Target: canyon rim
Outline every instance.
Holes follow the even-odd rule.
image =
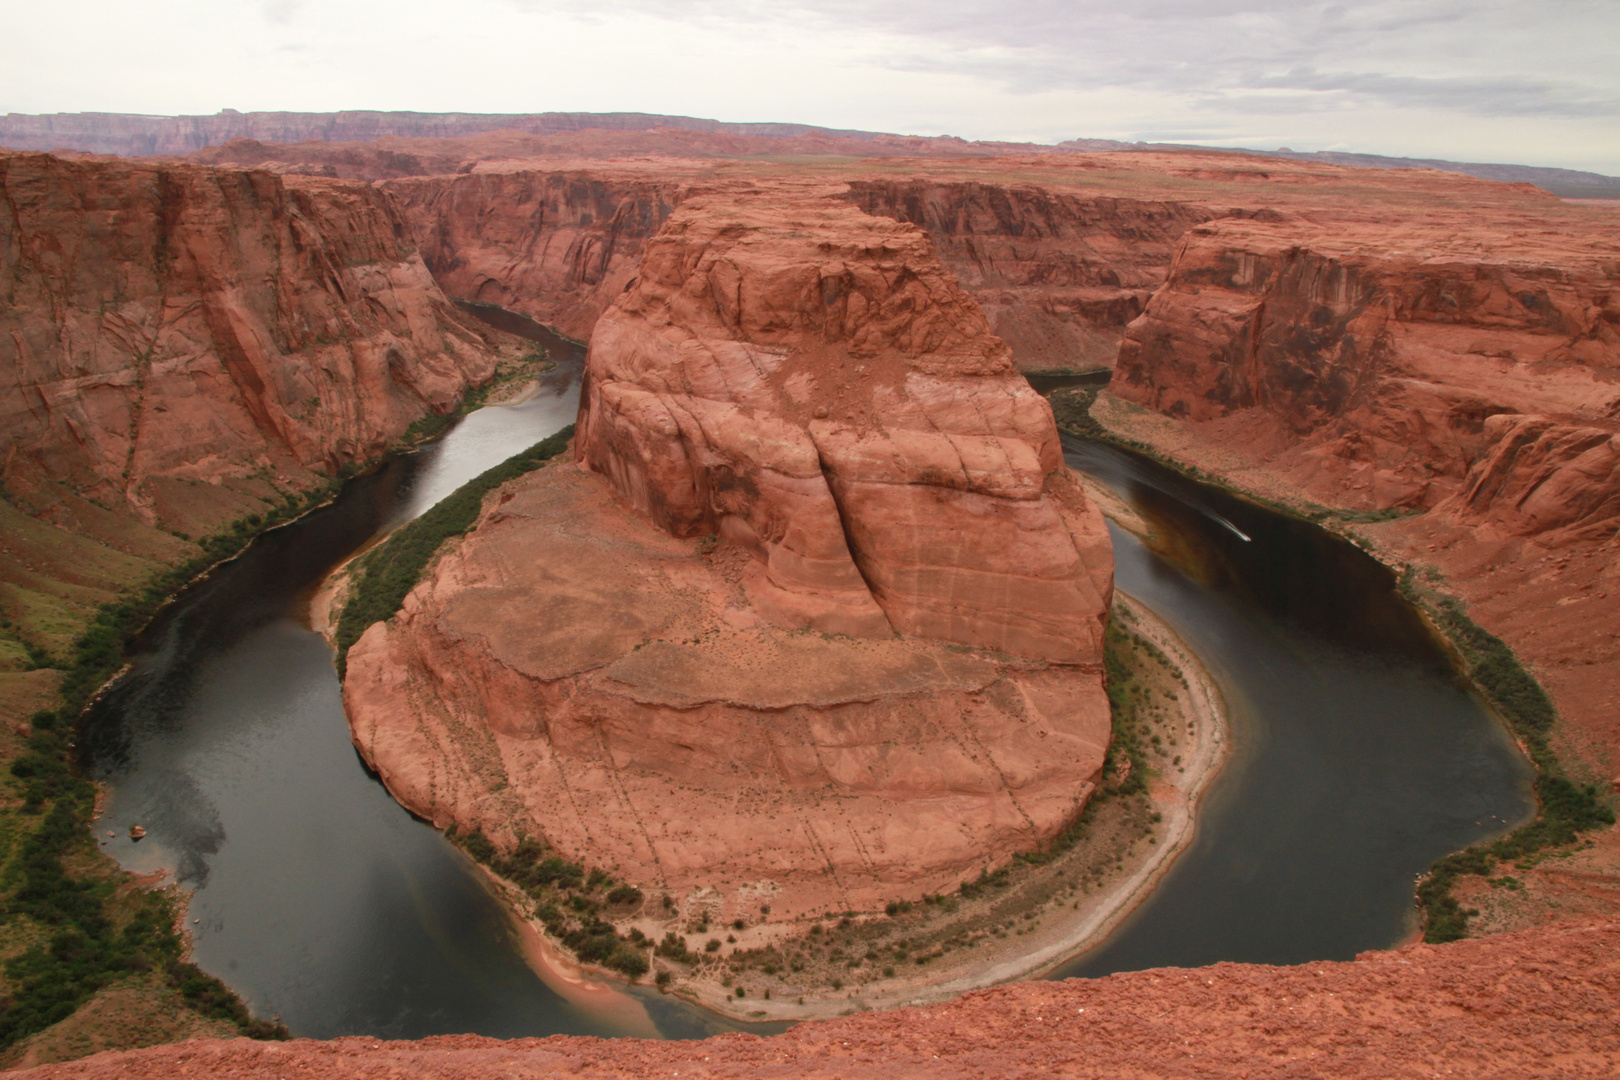
[[[527,347],[473,322],[452,301],[494,303],[592,344],[572,453],[499,488],[390,618],[348,651],[344,691],[356,744],[401,803],[501,854],[538,840],[562,860],[601,870],[687,921],[762,935],[816,917],[873,911],[958,887],[1072,823],[1099,780],[1109,742],[1101,666],[1112,559],[1099,511],[1063,468],[1051,411],[1017,373],[1051,368],[1117,368],[1083,418],[1118,440],[1338,529],[1401,571],[1412,595],[1449,631],[1472,626],[1546,690],[1545,742],[1570,790],[1599,807],[1620,767],[1620,215],[1526,186],[1426,171],[1367,171],[1319,161],[1150,149],[955,152],[882,142],[883,157],[810,133],[670,130],[450,131],[350,143],[250,140],[147,162],[23,152],[0,155],[7,309],[0,315],[7,756],[68,752],[48,726],[30,726],[102,667],[77,644],[148,583],[222,553],[333,477],[373,460]],[[1298,1001],[1321,1019],[1336,992],[1411,1037],[1383,1050],[1389,1075],[1429,1075],[1434,1027],[1483,1048],[1478,1075],[1533,1075],[1561,1047],[1569,1073],[1613,1071],[1601,1003],[1613,998],[1620,843],[1598,821],[1547,849],[1461,876],[1459,909],[1486,938],[1301,969],[1214,969],[1008,989],[936,1010],[805,1026],[793,1038],[828,1052],[848,1037],[865,1069],[928,1068],[1063,1012],[1104,1019],[1113,1001],[1136,1017],[1230,991],[1221,1008],[1177,1014],[1175,1035],[1223,1044],[1239,996],[1267,1037],[1220,1050],[1216,1076],[1251,1068],[1257,1054],[1352,1076],[1366,1061],[1322,1048],[1362,1029],[1283,1022]],[[438,1070],[555,1053],[604,1075],[701,1064],[673,1050],[449,1044],[389,1048],[388,1068]],[[1112,1019],[1047,1044],[1124,1073],[1175,1057],[1170,1038]],[[342,1076],[364,1047],[303,1043],[249,1052],[231,1044],[194,1043],[198,1060],[276,1076],[292,1062]],[[188,1067],[175,1048],[52,1068],[54,1076]],[[750,1069],[793,1042],[721,1041],[713,1055]],[[787,1051],[769,1067],[812,1076],[817,1064]],[[1431,991],[1459,1004],[1441,1017],[1411,1003]],[[6,810],[27,823],[28,776]]]

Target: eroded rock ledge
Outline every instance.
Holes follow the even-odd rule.
[[[944,1005],[876,1012],[799,1026],[775,1038],[730,1035],[694,1043],[559,1037],[509,1041],[452,1035],[416,1042],[382,1042],[368,1038],[266,1044],[247,1040],[203,1040],[94,1057],[17,1074],[30,1080],[289,1076],[337,1080],[385,1075],[412,1080],[451,1076],[620,1078],[658,1076],[824,1078],[887,1080],[891,1077],[1066,1076],[1097,1078],[1379,1077],[1405,1080],[1449,1075],[1484,1078],[1611,1077],[1620,1066],[1620,1040],[1612,1019],[1620,1000],[1620,930],[1612,920],[1597,920],[1443,946],[1365,954],[1355,962],[1320,962],[1285,968],[1232,964],[1189,970],[1159,969],[1088,980],[1016,984],[971,994]]]
[[[345,695],[356,743],[401,802],[442,826],[479,827],[502,843],[524,834],[721,918],[868,908],[946,888],[1052,836],[1081,809],[1102,767],[1110,725],[1099,665],[1113,567],[1102,517],[1063,470],[1051,416],[917,228],[862,213],[816,191],[744,189],[689,198],[648,246],[637,281],[602,319],[593,338],[576,448],[583,470],[554,465],[493,495],[480,524],[388,622],[372,627],[348,653]]]

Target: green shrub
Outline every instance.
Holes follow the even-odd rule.
[[[1424,941],[1441,944],[1468,936],[1470,916],[1451,893],[1458,878],[1464,875],[1490,876],[1499,861],[1522,859],[1544,849],[1572,844],[1585,831],[1614,824],[1615,814],[1595,785],[1578,785],[1567,777],[1547,738],[1556,720],[1556,711],[1544,690],[1503,641],[1470,619],[1456,600],[1448,597],[1438,602],[1437,621],[1461,654],[1468,674],[1490,700],[1525,747],[1536,772],[1534,787],[1538,808],[1532,821],[1493,842],[1477,845],[1438,860],[1420,885],[1416,896],[1424,917]],[[1402,579],[1403,592],[1417,600],[1409,574]]]
[[[347,651],[372,624],[392,618],[443,542],[463,534],[476,522],[485,495],[495,487],[537,468],[564,450],[573,432],[572,425],[476,477],[395,533],[360,560],[352,593],[340,616],[335,634],[340,675],[345,669]]]
[[[606,897],[608,903],[618,905],[639,905],[643,899],[643,893],[633,886],[621,884],[610,891]]]

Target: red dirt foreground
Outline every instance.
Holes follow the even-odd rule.
[[[18,1080],[219,1077],[379,1078],[680,1077],[858,1078],[1063,1076],[1097,1078],[1435,1078],[1614,1077],[1620,1069],[1620,925],[1609,921],[1566,924],[1488,939],[1365,954],[1353,963],[1317,963],[1291,968],[1228,964],[1199,969],[1162,969],[1093,980],[1020,984],[964,996],[948,1004],[804,1024],[774,1039],[730,1034],[700,1042],[656,1042],[570,1037],[508,1041],[460,1035],[396,1043],[365,1038],[277,1043],[203,1040],[94,1057],[17,1073]]]

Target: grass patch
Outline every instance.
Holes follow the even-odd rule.
[[[1538,682],[1521,664],[1506,643],[1473,621],[1457,600],[1447,597],[1429,606],[1436,622],[1460,652],[1468,675],[1493,704],[1525,748],[1535,770],[1534,789],[1538,807],[1534,819],[1493,842],[1475,845],[1436,861],[1416,893],[1424,919],[1424,940],[1433,944],[1453,941],[1468,936],[1470,914],[1452,894],[1457,880],[1464,875],[1490,876],[1501,861],[1523,862],[1539,852],[1573,843],[1583,831],[1615,824],[1615,815],[1595,784],[1579,785],[1568,777],[1548,740],[1557,717],[1553,703]],[[1410,570],[1400,583],[1404,595],[1421,604]]]
[[[534,914],[544,925],[548,933],[583,962],[592,963],[620,972],[633,981],[651,971],[648,953],[654,943],[637,929],[621,936],[613,924],[600,916],[605,909],[639,909],[646,898],[638,888],[618,882],[603,870],[591,870],[553,854],[538,840],[524,838],[508,853],[501,853],[479,829],[461,835],[453,826],[445,833],[475,860],[523,891],[535,904]],[[684,939],[669,935],[659,947],[660,955],[688,955]]]
[[[571,425],[474,478],[362,557],[357,566],[354,588],[340,615],[336,630],[337,662],[340,675],[345,671],[347,651],[372,624],[392,618],[438,549],[449,538],[465,534],[476,521],[485,495],[496,487],[541,466],[564,450],[575,429]]]
[[[89,829],[95,796],[95,786],[69,768],[70,743],[61,712],[36,713],[27,749],[11,763],[10,774],[24,790],[24,813],[42,815],[39,824],[24,837],[6,875],[15,887],[0,908],[0,918],[36,930],[34,943],[4,964],[8,992],[0,1011],[0,1048],[7,1047],[70,1016],[102,987],[129,975],[157,970],[194,1012],[234,1023],[243,1033],[256,1038],[287,1038],[285,1027],[252,1018],[239,998],[222,983],[182,960],[182,944],[174,929],[175,915],[170,897],[157,892],[137,893],[120,904],[110,903],[118,886],[113,879],[93,874],[74,874],[69,865],[95,852]]]

